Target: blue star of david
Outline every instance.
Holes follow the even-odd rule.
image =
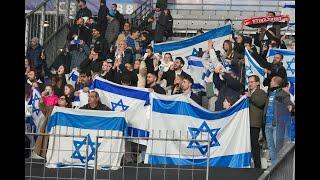
[[[115,103],[116,102],[111,102],[112,107],[112,111],[116,111],[114,110],[119,106],[123,109],[121,110],[126,110],[130,107],[128,106],[123,104],[122,98],[121,100],[120,98],[119,102]]]
[[[31,100],[32,104],[32,113],[34,113],[35,112],[38,117],[40,110],[41,109],[36,108],[35,104],[37,100],[40,100],[40,97],[36,94],[34,94],[34,98],[33,96]]]
[[[198,54],[199,51],[194,48],[193,49],[193,50],[191,54],[191,55],[184,57],[187,59],[191,56],[196,56],[197,58]]]
[[[247,63],[245,66],[246,74],[253,74],[253,72],[251,68],[251,64],[247,65]]]
[[[75,150],[72,155],[71,158],[75,159],[79,159],[82,163],[86,163],[85,162],[86,157],[81,155],[80,150],[84,144],[85,147],[86,145],[86,141],[88,137],[88,146],[91,150],[91,152],[88,156],[88,163],[90,160],[94,160],[95,151],[95,147],[93,146],[97,143],[92,142],[90,135],[88,134],[89,135],[82,140],[84,141],[78,141],[74,140],[73,143],[75,147]],[[101,143],[98,143],[96,147],[96,148],[100,148],[99,147]]]
[[[286,61],[287,65],[287,71],[291,71],[292,74],[296,73],[295,72],[295,68],[293,68],[292,69],[291,64],[295,63],[295,58],[294,58],[290,61]]]
[[[204,121],[200,127],[198,128],[188,127],[189,131],[190,135],[191,133],[192,139],[196,140],[198,136],[201,132],[205,132],[209,133],[210,137],[210,147],[219,146],[220,146],[216,136],[217,136],[218,132],[221,128],[211,129],[210,128],[205,121]],[[208,145],[205,144],[205,145],[200,144],[199,141],[190,141],[187,147],[188,148],[194,148],[199,149],[200,153],[205,157],[208,151]]]

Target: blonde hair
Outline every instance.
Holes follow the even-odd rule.
[[[126,36],[123,34],[119,34],[117,39],[116,42],[117,47],[119,43],[121,41],[126,41]]]

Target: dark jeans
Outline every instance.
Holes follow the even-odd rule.
[[[260,146],[258,140],[259,138],[260,128],[252,127],[250,127],[250,132],[251,148],[251,152],[253,157],[255,168],[261,168],[261,163],[260,150]]]

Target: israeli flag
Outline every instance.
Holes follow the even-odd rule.
[[[41,98],[41,95],[38,89],[34,88],[32,91],[32,94],[30,98],[27,106],[31,111],[31,116],[27,116],[26,118],[26,122],[28,125],[29,123],[31,127],[35,128],[35,131],[32,132],[40,132],[40,129],[43,123],[45,118],[42,112],[39,107],[39,103]],[[36,141],[36,138],[35,139]]]
[[[255,60],[247,49],[245,49],[245,69],[246,73],[245,87],[247,90],[248,86],[248,77],[252,75],[257,75],[260,79],[260,89],[265,90],[263,91],[267,92],[268,87],[263,86],[263,81],[266,76],[266,75],[263,68],[258,64],[256,60]]]
[[[272,48],[268,50],[267,56],[268,62],[272,62],[275,54],[282,54],[283,56],[283,66],[285,67],[287,74],[288,81],[290,84],[290,88],[289,90],[294,100],[295,94],[295,51],[291,50],[283,49],[276,49]]]
[[[51,168],[77,167],[84,168],[87,164],[89,168],[93,168],[95,159],[95,151],[98,150],[98,156],[97,163],[98,169],[106,169],[111,167],[111,169],[118,169],[123,155],[125,142],[124,139],[118,138],[109,138],[112,137],[123,137],[127,127],[124,112],[111,112],[92,110],[88,110],[64,108],[55,106],[52,112],[52,114],[48,122],[47,131],[50,134],[54,134],[54,136],[50,136],[46,159],[47,160],[46,167]],[[96,137],[98,136],[110,137],[108,138],[98,138],[98,143]]]
[[[249,112],[249,103],[248,98],[243,97],[230,108],[226,110],[218,112],[211,112],[203,108],[183,94],[168,96],[152,93],[152,110],[150,126],[150,137],[155,138],[160,138],[166,140],[149,140],[146,155],[146,162],[150,164],[163,164],[182,165],[205,166],[209,163],[209,166],[218,166],[234,168],[243,168],[250,167],[251,157]],[[185,140],[187,141],[180,141],[180,139]]]
[[[99,93],[100,97],[102,103],[108,106],[111,110],[116,111],[125,111],[127,122],[128,120],[128,135],[135,137],[149,137],[149,132],[147,131],[149,123],[150,117],[150,111],[151,109],[149,105],[150,103],[149,97],[149,93],[148,89],[121,85],[111,82],[100,77],[97,77],[93,82],[92,88]],[[137,143],[146,145],[146,140],[135,140],[131,139],[129,140]]]
[[[205,82],[204,80],[206,76],[206,70],[203,64],[202,59],[202,58],[197,57],[193,56],[189,56],[188,59],[188,64],[187,68],[189,69],[189,72],[191,76],[194,80],[194,84],[192,85],[192,89],[197,92],[200,91],[204,91],[205,89]]]
[[[169,52],[172,54],[173,59],[174,59],[179,56],[183,58],[185,62],[185,64],[189,64],[187,62],[187,58],[190,56],[197,56],[199,50],[200,50],[201,47],[203,51],[206,51],[208,47],[208,40],[210,40],[214,41],[214,46],[215,50],[219,50],[222,51],[223,46],[223,42],[228,39],[232,37],[232,32],[231,25],[227,25],[225,26],[219,27],[205,33],[189,38],[180,41],[168,42],[154,44],[153,48],[155,53],[159,53],[162,52],[162,54]],[[184,66],[183,69],[186,73],[190,74],[188,68],[187,70],[187,66]]]
[[[77,81],[79,76],[79,72],[76,70],[72,70],[69,74],[65,74],[65,76],[67,84],[69,84],[73,85],[74,88]]]

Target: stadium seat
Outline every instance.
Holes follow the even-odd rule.
[[[184,17],[184,15],[178,14],[172,14],[172,16],[173,20],[178,19],[183,19]]]
[[[204,11],[200,10],[192,10],[191,13],[191,15],[198,16],[202,15],[203,13],[202,12]]]
[[[228,19],[229,18],[233,20],[236,20],[241,18],[241,12],[239,11],[229,11]]]
[[[253,17],[255,13],[254,11],[242,11],[241,14],[240,18],[241,20],[247,18]]]
[[[209,17],[214,17],[215,15],[215,11],[205,10],[204,12],[203,10],[203,15],[206,16],[207,20]]]
[[[187,10],[179,9],[177,14],[184,15],[182,16],[189,15],[190,15],[190,10]]]
[[[173,20],[175,29],[182,30],[180,29],[184,30],[187,29],[188,25],[188,21],[184,20],[177,20],[179,21],[174,21]]]

